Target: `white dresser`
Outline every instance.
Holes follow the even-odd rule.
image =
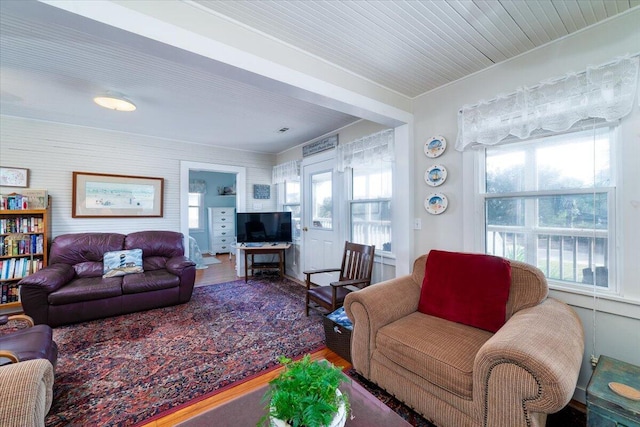
[[[233,251],[232,245],[235,241],[235,208],[230,208],[208,207],[209,245],[209,252],[214,255],[218,253],[229,253]]]

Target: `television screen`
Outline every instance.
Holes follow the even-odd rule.
[[[253,212],[251,213],[236,213],[236,234],[238,243],[265,242],[274,243],[278,242],[287,243],[292,241],[292,219],[291,212]]]

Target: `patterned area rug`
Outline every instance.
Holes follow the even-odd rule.
[[[54,338],[60,348],[54,387],[54,402],[46,421],[46,426],[131,426],[163,413],[168,413],[195,399],[203,398],[221,388],[264,372],[278,365],[277,356],[296,357],[324,346],[324,334],[321,315],[314,313],[307,318],[304,313],[304,287],[290,280],[262,278],[245,284],[244,280],[196,288],[190,302],[186,304],[79,324],[54,328]]]
[[[373,383],[369,381],[360,375],[353,369],[349,369],[345,371],[346,375],[361,385],[370,393],[387,406],[399,415],[410,424],[415,427],[436,427],[435,425],[429,422],[412,409]]]

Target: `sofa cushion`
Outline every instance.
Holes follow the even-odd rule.
[[[93,261],[88,261],[73,265],[74,271],[75,269],[75,274],[79,277],[97,277],[102,276],[103,272],[103,263],[98,261],[99,262]]]
[[[122,277],[104,278],[100,277],[94,277],[78,278],[71,281],[69,283],[48,295],[48,302],[52,305],[60,305],[86,301],[103,299],[122,295]]]
[[[481,254],[462,253],[431,250],[427,258],[425,273],[418,308],[420,312],[494,332],[501,328],[506,321],[506,308],[511,280],[511,268],[508,260],[499,257]]]
[[[473,381],[473,365],[475,357],[482,345],[493,336],[491,332],[417,312],[409,315],[387,325],[379,330],[376,337],[376,348],[383,356],[437,386],[466,399],[472,399]]]
[[[181,233],[172,231],[143,231],[128,234],[125,239],[123,249],[129,249],[142,248],[144,258],[155,256],[170,258],[171,257],[184,255],[183,235]]]
[[[119,250],[123,249],[125,235],[114,233],[78,233],[74,234],[66,234],[57,236],[53,241],[51,246],[48,264],[63,263],[72,265],[89,261],[101,263],[105,252]]]
[[[142,249],[131,249],[129,250],[112,251],[104,253],[103,266],[103,278],[121,276],[143,272]]]
[[[149,271],[165,269],[168,258],[163,257],[159,256],[150,256],[148,257],[144,257],[143,262],[144,267],[144,271]]]
[[[130,275],[122,277],[122,290],[124,294],[130,294],[158,290],[165,289],[179,286],[180,282],[180,278],[164,270],[157,270],[153,271],[146,271],[143,273]]]

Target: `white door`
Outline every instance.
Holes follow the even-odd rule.
[[[303,250],[303,271],[310,270],[340,267],[344,245],[342,226],[340,219],[343,211],[339,188],[339,181],[340,175],[334,172],[334,160],[333,151],[328,154],[321,154],[305,160],[302,165],[303,191],[303,222],[302,226]],[[338,278],[338,274],[318,274],[313,277],[315,283],[327,285]]]

